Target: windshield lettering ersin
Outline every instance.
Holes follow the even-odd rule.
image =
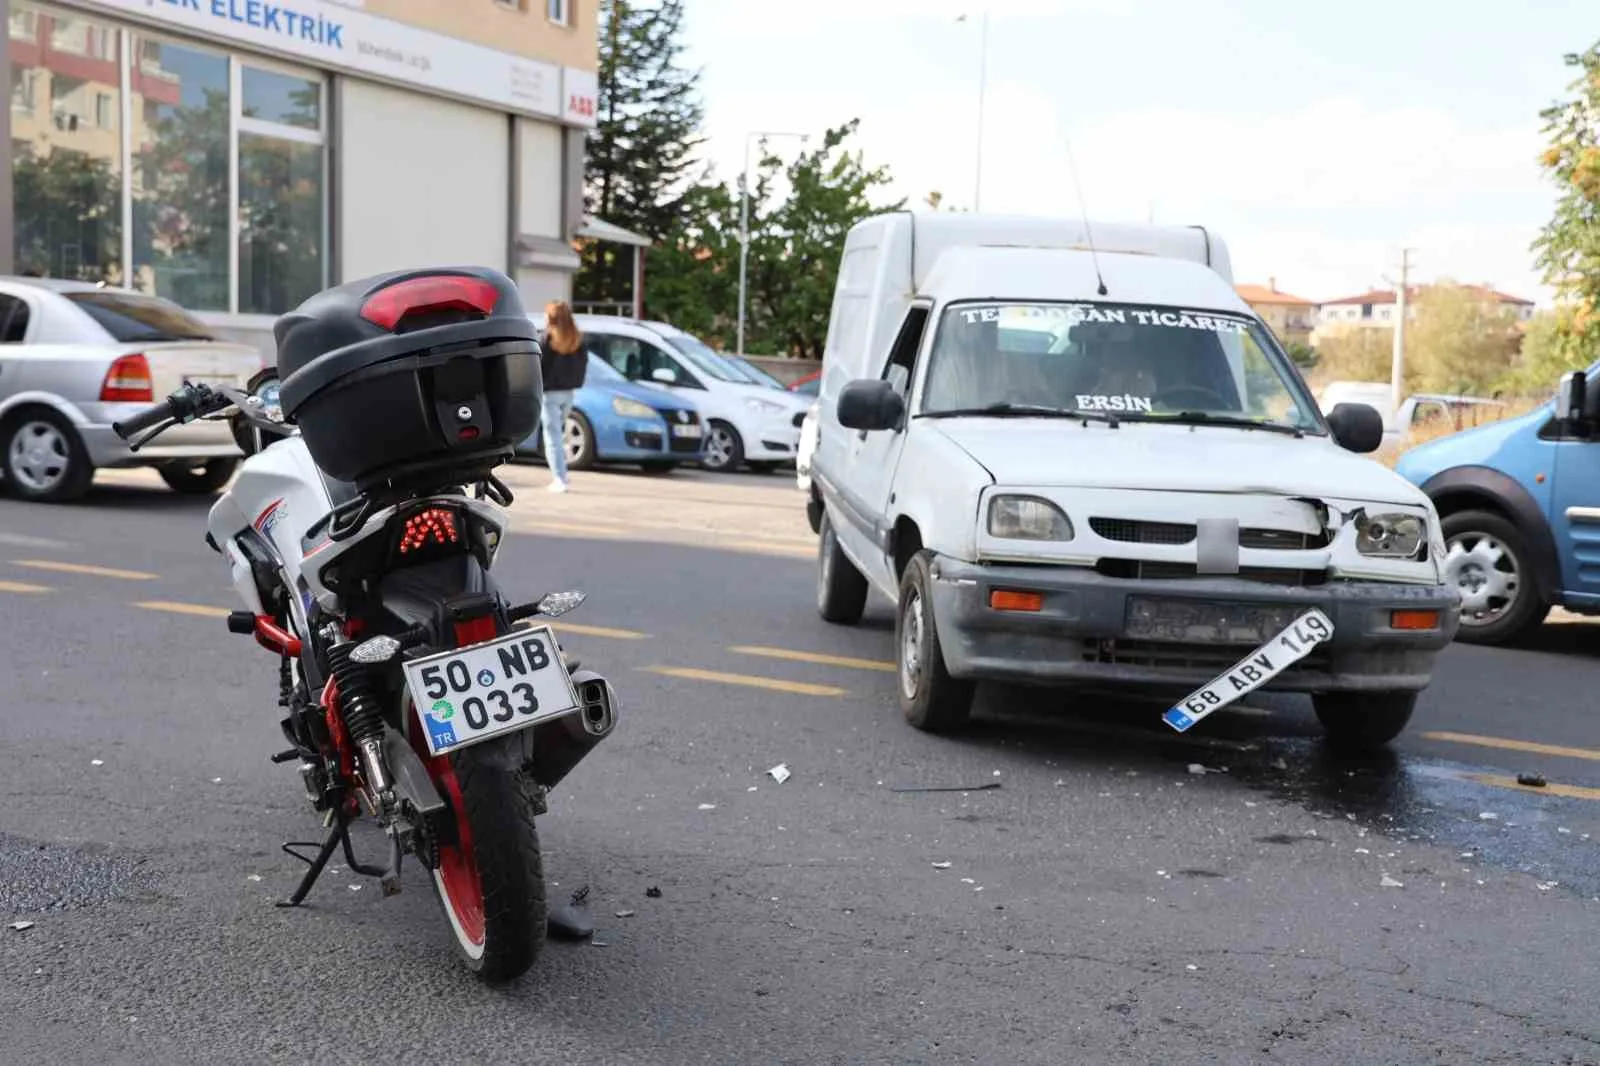
[[[1126,394],[1117,395],[1079,394],[1075,397],[1077,410],[1089,410],[1154,413],[1154,401],[1149,397]]]
[[[1214,428],[1275,428],[1298,434],[1324,432],[1315,406],[1295,370],[1264,324],[1244,311],[1190,306],[1086,301],[989,301],[950,305],[940,314],[915,413],[940,417],[1001,411],[1010,418],[1055,417],[1066,412],[1092,412],[1135,421],[1204,424]]]

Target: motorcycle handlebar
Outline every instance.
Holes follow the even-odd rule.
[[[188,384],[162,401],[124,421],[114,422],[112,428],[119,437],[126,440],[135,434],[158,425],[168,419],[183,422],[221,409],[234,401],[203,384]]]

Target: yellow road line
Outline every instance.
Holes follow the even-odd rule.
[[[1537,754],[1595,761],[1600,761],[1600,751],[1590,749],[1576,748],[1505,738],[1441,731],[1423,733],[1422,738],[1445,742],[1471,745]]]
[[[28,560],[12,560],[13,565],[36,569],[128,580],[154,580],[158,575],[146,572],[51,560]]]
[[[763,646],[735,646],[727,649],[735,653],[792,661],[857,669],[895,673],[897,667],[894,662],[850,657]]]
[[[173,613],[209,617],[225,617],[230,613],[227,609],[197,604],[166,601],[142,601],[133,606],[145,609]]]
[[[6,592],[24,594],[34,594],[47,593],[53,591],[49,587],[19,582],[0,580],[0,592]]]
[[[656,666],[643,668],[645,671],[671,677],[749,687],[796,694],[824,697],[839,697],[847,695],[846,690],[833,686],[791,681],[773,678],[678,667]]]
[[[1551,782],[1542,787],[1520,785],[1515,778],[1489,774],[1469,773],[1464,775],[1465,779],[1478,783],[1538,795],[1552,795],[1575,799],[1600,800],[1600,788],[1562,784]]]
[[[571,623],[549,621],[535,617],[519,621],[517,625],[525,627],[529,626],[548,625],[559,633],[565,632],[580,635],[623,640],[637,640],[650,639],[650,634],[632,630]]]

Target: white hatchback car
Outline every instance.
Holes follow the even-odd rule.
[[[575,317],[590,349],[631,380],[653,382],[693,400],[706,426],[706,443],[701,465],[710,471],[733,471],[744,465],[757,470],[768,470],[796,459],[802,421],[812,398],[751,382],[749,373],[690,334],[664,323],[606,316],[580,315]]]
[[[112,431],[112,425],[166,397],[187,381],[244,388],[265,363],[252,346],[217,340],[208,328],[173,302],[131,291],[80,282],[26,277],[0,277],[0,456],[8,489],[25,499],[51,502],[73,500],[87,492],[97,467],[153,466],[175,492],[212,494],[228,482],[242,455],[226,422],[197,422],[170,430],[151,446],[135,451]]]

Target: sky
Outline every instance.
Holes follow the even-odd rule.
[[[889,193],[919,207],[932,189],[953,205],[981,211],[1055,216],[1079,214],[1078,188],[1091,220],[1204,224],[1228,242],[1237,282],[1268,283],[1316,302],[1351,295],[1398,279],[1401,248],[1411,248],[1413,282],[1453,277],[1548,303],[1529,245],[1551,213],[1556,190],[1538,166],[1543,108],[1565,96],[1574,72],[1561,59],[1600,40],[1600,4],[1592,0],[1529,0],[1517,5],[1451,0],[1049,0],[689,0],[685,63],[701,69],[708,159],[723,180],[737,180],[749,131],[808,132],[814,145],[827,128],[860,118],[855,144],[869,166],[886,166],[895,180]],[[769,148],[785,157],[804,146],[795,138],[772,138]],[[988,11],[987,76],[979,76],[984,8]],[[980,188],[978,181],[980,85],[984,94]]]

